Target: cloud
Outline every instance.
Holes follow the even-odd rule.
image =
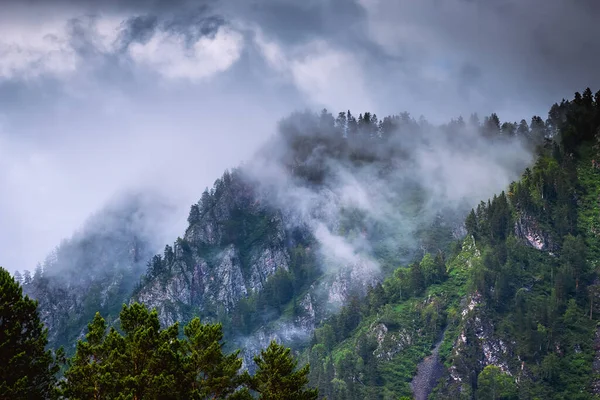
[[[367,13],[367,34],[389,54],[402,57],[406,64],[419,68],[441,58],[447,61],[449,73],[445,90],[449,90],[453,84],[459,92],[468,86],[483,93],[487,109],[500,106],[513,116],[519,108],[514,102],[528,104],[528,110],[544,113],[549,104],[588,86],[598,86],[600,82],[592,66],[597,64],[600,45],[589,38],[600,36],[600,27],[594,22],[600,15],[598,3],[587,1],[576,2],[559,0],[550,3],[539,0],[503,0],[495,1],[473,0],[452,0],[446,1],[428,0],[417,2],[408,1],[360,0]],[[473,104],[469,98],[463,98],[466,104]],[[475,69],[480,73],[471,74]]]
[[[0,16],[0,113],[5,123],[0,135],[0,148],[6,173],[0,175],[0,220],[13,222],[0,233],[0,263],[30,268],[49,249],[113,194],[133,185],[162,187],[181,207],[177,219],[185,226],[185,209],[225,169],[245,160],[274,130],[275,121],[297,108],[326,108],[335,113],[349,108],[356,114],[370,109],[380,117],[405,110],[438,123],[460,115],[498,113],[501,119],[516,120],[544,114],[552,103],[588,86],[600,89],[596,66],[600,64],[600,10],[597,1],[487,0],[347,0],[171,1],[111,0],[107,1],[31,0],[26,3],[5,1]],[[429,176],[445,176],[439,164],[456,162],[433,153],[423,153],[424,159],[432,160]],[[492,166],[480,169],[496,177]],[[472,185],[486,183],[485,174]]]
[[[201,37],[187,49],[184,35],[165,32],[157,32],[145,43],[132,43],[128,50],[133,60],[138,63],[152,68],[167,78],[173,79],[186,78],[193,80],[205,79],[217,73],[225,71],[231,67],[240,57],[243,46],[243,36],[230,28],[218,28],[213,38]]]
[[[261,32],[256,35],[256,43],[261,53],[271,68],[284,77],[289,77],[293,83],[315,106],[332,108],[344,104],[349,108],[363,110],[372,109],[375,103],[367,89],[364,79],[365,74],[359,61],[356,56],[349,52],[334,48],[325,42],[318,40],[290,49],[285,49],[276,42],[267,40]]]
[[[380,0],[333,0],[296,2],[288,0],[263,0],[256,2],[230,0],[197,2],[186,1],[168,2],[111,1],[102,3],[61,1],[52,2],[53,7],[34,2],[30,9],[40,8],[43,18],[58,21],[61,13],[68,16],[97,15],[96,30],[105,32],[106,20],[122,19],[121,44],[126,49],[132,39],[135,58],[146,68],[154,68],[165,77],[181,77],[199,79],[213,71],[224,71],[251,49],[246,46],[260,26],[261,42],[258,46],[272,68],[272,55],[265,54],[265,42],[278,47],[285,69],[284,84],[292,85],[315,106],[327,106],[331,109],[348,109],[347,99],[367,99],[355,105],[377,109],[381,115],[406,110],[416,115],[427,115],[438,122],[460,114],[467,115],[474,111],[488,114],[494,110],[509,119],[520,119],[522,110],[528,114],[544,114],[551,103],[584,88],[598,83],[594,67],[599,62],[600,45],[592,39],[600,34],[600,28],[594,23],[600,12],[597,4],[590,0],[574,2],[559,0],[549,4],[540,0],[469,1],[465,0],[425,0],[421,2]],[[4,73],[28,69],[30,77],[42,73],[66,73],[89,62],[79,62],[55,28],[55,37],[50,46],[33,45],[33,40],[26,41],[31,48],[18,58],[14,51],[4,64]],[[222,25],[227,25],[228,29],[219,30],[218,41],[199,40]],[[236,24],[251,28],[243,32],[232,28]],[[27,20],[27,12],[21,12],[19,24]],[[41,34],[35,39],[40,43],[50,39]],[[45,53],[42,49],[56,49]]]
[[[100,68],[142,67],[152,70],[168,79],[202,80],[227,70],[240,58],[244,45],[244,37],[217,16],[204,14],[202,9],[186,17],[165,17],[103,13],[78,15],[70,13],[65,14],[62,19],[54,18],[42,22],[39,27],[28,26],[21,23],[3,24],[0,30],[0,79],[8,80],[41,78],[46,77],[57,78],[68,82],[74,76]],[[107,61],[113,62],[107,66]]]
[[[76,70],[78,60],[75,52],[66,38],[65,27],[55,23],[45,23],[35,29],[22,29],[23,27],[12,25],[4,25],[0,32],[0,80],[19,79],[31,79],[46,75],[66,76]]]

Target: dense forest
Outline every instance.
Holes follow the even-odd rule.
[[[223,334],[221,324],[203,324],[197,317],[186,325],[181,333],[178,323],[161,330],[156,311],[149,311],[145,306],[135,303],[129,306],[123,305],[120,315],[118,329],[108,327],[99,312],[89,324],[85,340],[78,341],[75,355],[67,361],[62,348],[54,352],[47,350],[47,330],[40,321],[36,302],[23,295],[21,286],[5,269],[0,268],[0,396],[4,399],[246,399],[317,399],[317,389],[307,389],[309,366],[299,368],[289,349],[273,341],[254,360],[258,368],[253,376],[242,370],[242,359],[238,357],[239,351],[227,354],[223,352]],[[63,365],[63,379],[57,380],[57,374]]]
[[[545,120],[538,116],[516,123],[502,122],[495,113],[481,121],[475,115],[437,127],[404,114],[379,119],[372,113],[296,114],[282,121],[279,138],[262,151],[290,178],[284,191],[275,179],[261,181],[254,168],[242,168],[227,172],[191,207],[186,235],[147,261],[146,270],[134,288],[120,288],[120,300],[107,302],[102,277],[93,282],[95,297],[67,300],[68,287],[48,267],[14,279],[2,271],[2,324],[14,324],[1,332],[0,348],[16,348],[4,353],[0,395],[28,399],[27,391],[69,398],[138,398],[261,398],[396,399],[400,398],[467,399],[594,399],[600,392],[598,309],[600,288],[596,270],[600,246],[600,94],[587,90],[552,106]],[[416,173],[421,149],[440,146],[451,148],[455,158],[481,153],[489,163],[510,164],[523,175],[494,196],[479,203],[457,202]],[[296,218],[294,199],[285,196],[299,188],[313,194],[328,188],[336,189],[345,172],[382,184],[370,197],[387,199],[374,204],[394,210],[383,217],[343,203],[320,203],[303,218]],[[375,263],[380,267],[344,286],[341,306],[331,306],[331,288],[340,287],[339,269],[329,268],[323,237],[318,237],[322,225],[359,248],[356,265]],[[273,341],[255,356],[253,366],[234,349],[245,347],[241,339],[277,331],[276,322],[304,323],[312,311],[306,334],[287,341],[292,351]],[[44,316],[53,314],[48,304],[64,304],[65,317],[54,323],[62,329],[51,346],[64,345],[69,361],[61,350],[46,351],[46,334],[34,302],[21,296],[21,283],[26,293],[40,299]],[[536,155],[527,169],[523,158],[504,157],[504,150],[522,148]],[[334,207],[335,217],[324,219],[313,214]],[[140,254],[125,247],[120,252],[139,261]],[[84,317],[91,321],[82,339],[80,322]],[[24,318],[32,329],[12,318]],[[24,343],[22,352],[13,343]]]
[[[311,383],[319,387],[321,395],[331,399],[395,398],[428,393],[439,378],[431,399],[477,398],[482,399],[552,398],[559,399],[589,399],[597,395],[597,321],[599,286],[597,281],[600,178],[598,145],[600,138],[600,92],[594,97],[588,88],[583,95],[576,93],[574,100],[553,105],[546,122],[535,116],[529,128],[526,123],[500,125],[494,117],[487,120],[482,130],[499,134],[521,132],[536,138],[536,163],[525,170],[521,179],[488,201],[482,201],[466,218],[467,237],[451,246],[447,254],[426,254],[421,260],[398,269],[381,284],[371,288],[365,300],[355,299],[316,330],[310,347],[303,356],[311,365]],[[437,363],[424,379],[412,379],[420,370],[416,365],[432,351]]]

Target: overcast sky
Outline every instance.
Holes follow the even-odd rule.
[[[173,236],[183,232],[188,206],[226,169],[248,159],[259,145],[274,133],[276,122],[295,109],[374,111],[380,116],[403,111],[437,122],[476,111],[483,115],[496,111],[504,121],[545,114],[552,103],[588,86],[600,90],[600,23],[600,4],[595,0],[318,0],[140,1],[0,1],[0,264],[9,269],[32,269],[61,239],[69,236],[88,216],[121,190],[151,187],[160,191],[179,207],[174,219]]]

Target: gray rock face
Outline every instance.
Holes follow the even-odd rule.
[[[520,215],[516,221],[514,231],[516,236],[528,245],[539,250],[545,251],[548,250],[552,251],[553,245],[551,238],[541,230],[538,223],[533,218],[526,215]]]
[[[373,286],[380,281],[381,277],[380,271],[375,265],[371,264],[365,260],[365,261],[345,266],[323,283],[328,293],[328,297],[327,302],[333,306],[340,306],[344,304],[351,293],[366,294],[368,286]]]
[[[186,233],[185,238],[191,242],[189,243],[200,244],[217,245],[221,242],[220,233],[213,222],[206,221],[210,223],[201,224],[197,224],[190,227]]]
[[[151,309],[156,308],[159,314],[160,321],[163,326],[167,326],[172,324],[177,321],[182,319],[183,315],[177,310],[176,304],[189,302],[190,296],[190,289],[186,282],[184,275],[179,275],[163,286],[160,281],[156,281],[144,289],[138,296],[137,300],[145,304]]]
[[[49,345],[57,347],[63,345],[68,350],[73,349],[77,339],[83,338],[87,332],[87,325],[97,310],[106,315],[106,309],[118,308],[128,300],[127,292],[139,275],[143,265],[139,258],[149,258],[152,254],[147,243],[134,239],[134,233],[126,231],[122,235],[129,234],[131,239],[119,235],[115,237],[108,235],[83,235],[64,242],[51,257],[46,260],[43,271],[34,275],[34,279],[23,283],[24,293],[39,301],[40,316],[48,329]],[[79,267],[85,265],[85,269]]]
[[[317,316],[314,296],[310,293],[307,293],[304,297],[299,304],[302,310],[303,310],[303,314],[298,316],[295,321],[295,325],[301,329],[307,332],[312,332],[315,328],[317,321]]]
[[[206,300],[211,302],[223,304],[228,312],[233,309],[235,305],[242,297],[246,297],[248,293],[241,268],[241,264],[235,247],[230,244],[217,258],[217,264],[208,277],[210,290],[207,293]]]
[[[195,315],[219,315],[233,311],[239,301],[253,293],[261,291],[269,277],[281,269],[289,271],[290,257],[286,243],[288,239],[282,217],[277,211],[263,206],[251,187],[238,176],[226,174],[221,182],[216,185],[212,194],[205,194],[198,209],[199,218],[191,222],[183,238],[174,245],[174,260],[163,265],[159,274],[146,283],[132,299],[157,308],[161,320],[164,324],[177,320],[184,321]]]
[[[287,251],[283,245],[283,241],[278,242],[275,246],[258,249],[253,252],[249,268],[250,268],[250,272],[247,283],[248,287],[250,291],[261,290],[268,277],[272,275],[280,269],[289,270],[290,257]]]
[[[479,361],[479,367],[481,371],[485,366],[492,365],[499,367],[502,371],[512,376],[514,376],[517,371],[509,364],[509,360],[513,360],[514,356],[511,343],[506,343],[495,334],[495,328],[491,319],[483,311],[481,295],[476,292],[465,301],[462,312],[463,324],[463,328],[454,344],[453,356],[457,356],[466,352],[475,352]],[[470,371],[466,371],[459,365],[452,365],[449,370],[451,384],[459,385],[468,383]]]
[[[381,322],[374,325],[370,328],[370,334],[376,338],[378,345],[374,352],[375,356],[380,359],[387,361],[391,361],[399,352],[413,344],[413,335],[406,329],[401,329],[395,332],[390,332],[387,326]]]
[[[410,384],[415,400],[427,400],[430,394],[433,390],[437,382],[443,375],[444,367],[439,358],[439,352],[442,342],[441,338],[432,350],[432,354],[424,358],[418,366],[417,372]]]
[[[225,312],[230,313],[239,301],[253,292],[260,291],[269,277],[278,270],[289,268],[289,255],[284,247],[271,246],[263,248],[256,248],[249,260],[249,264],[244,265],[240,256],[240,252],[234,244],[230,244],[213,256],[205,259],[198,254],[188,255],[180,255],[185,251],[176,249],[176,260],[171,268],[172,273],[166,277],[158,277],[144,286],[132,300],[141,302],[151,307],[157,307],[162,322],[166,323],[177,320],[185,320],[185,313],[169,311],[173,309],[186,309],[193,314],[199,314],[210,310],[221,309]]]

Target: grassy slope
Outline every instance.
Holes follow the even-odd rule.
[[[440,330],[420,334],[425,327],[426,322],[422,316],[423,307],[435,301],[439,301],[440,314],[447,318],[448,324],[446,328],[440,353],[443,360],[448,355],[458,334],[459,325],[460,301],[466,296],[469,276],[468,272],[470,265],[479,254],[471,237],[464,241],[461,252],[446,265],[449,277],[444,283],[429,286],[424,295],[396,303],[390,303],[393,315],[386,315],[385,319],[392,317],[400,324],[399,328],[389,330],[387,335],[397,333],[404,327],[410,326],[412,333],[412,345],[402,350],[389,361],[385,361],[380,364],[380,369],[383,381],[383,386],[379,388],[379,393],[383,395],[383,399],[396,399],[400,396],[411,396],[410,382],[416,372],[418,363],[431,352],[432,347],[439,337]],[[332,358],[337,361],[345,351],[353,351],[361,334],[370,332],[375,324],[384,321],[383,311],[363,320],[350,337],[336,346],[332,352]]]

